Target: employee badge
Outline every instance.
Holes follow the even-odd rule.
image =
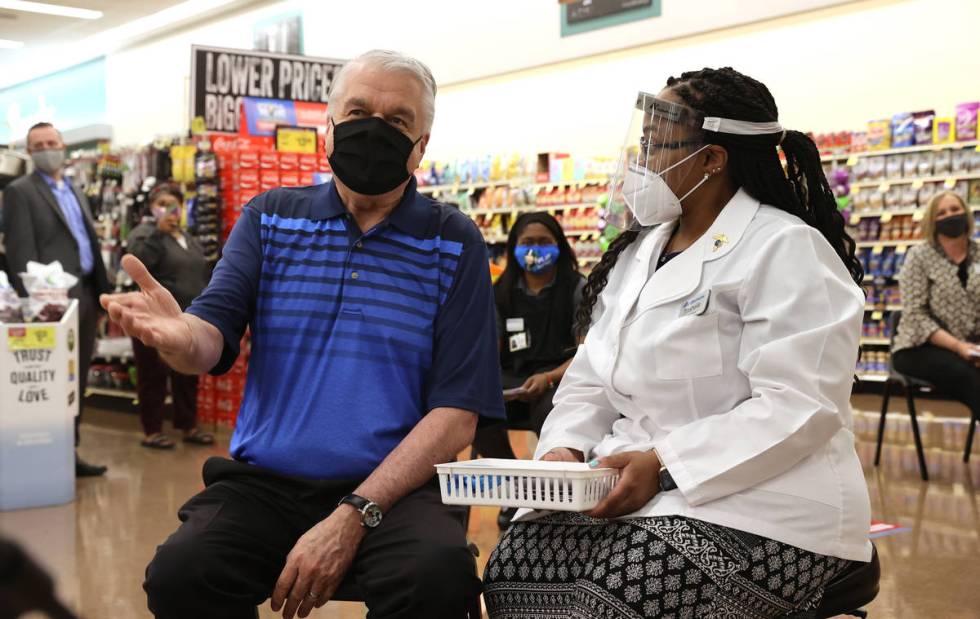
[[[685,301],[681,306],[680,317],[696,315],[703,315],[707,308],[710,296],[710,288],[693,297]]]
[[[509,351],[513,353],[528,349],[530,346],[530,339],[527,332],[515,333],[509,337]]]

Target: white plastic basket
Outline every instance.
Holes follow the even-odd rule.
[[[613,489],[619,477],[619,470],[610,468],[594,469],[583,463],[524,460],[493,459],[489,458],[436,465],[443,503],[459,505],[486,505],[580,512],[592,509]]]

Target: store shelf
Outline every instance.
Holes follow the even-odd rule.
[[[859,341],[860,345],[890,345],[891,343],[890,338],[883,338],[861,337]]]
[[[905,208],[901,209],[870,209],[856,211],[852,214],[863,218],[879,218],[884,214],[889,213],[893,216],[900,216],[915,215],[916,212],[925,209],[911,208]]]
[[[501,236],[496,236],[498,237],[490,236],[484,236],[484,241],[488,244],[499,244],[506,243],[508,237],[505,235]]]
[[[867,382],[886,382],[888,378],[888,374],[870,373],[858,373],[858,377],[860,381]]]
[[[554,211],[573,210],[580,209],[597,208],[599,205],[593,201],[588,203],[563,204],[561,205],[536,205],[532,210],[549,211]]]
[[[492,215],[498,215],[517,214],[536,210],[534,206],[516,206],[514,207],[487,208],[464,211],[464,213],[471,217],[475,216]]]
[[[534,183],[530,187],[537,190],[554,188],[559,187],[577,186],[598,185],[609,183],[609,177],[595,177],[597,178],[584,179],[555,182]]]
[[[138,396],[137,392],[128,390],[114,389],[95,387],[86,387],[86,397],[94,395],[98,395],[112,397],[135,400]]]
[[[902,305],[879,305],[865,304],[865,311],[902,311],[903,307]]]
[[[924,239],[906,239],[902,240],[882,240],[860,241],[856,243],[857,248],[872,248],[877,246],[888,247],[892,247],[916,245],[922,243]]]
[[[590,230],[577,230],[573,231],[565,230],[564,233],[566,237],[586,237],[593,236],[598,237],[601,233],[596,229],[592,229]]]
[[[918,182],[927,183],[952,181],[954,184],[962,180],[971,180],[980,179],[980,174],[976,173],[970,173],[968,174],[953,174],[937,176],[906,178],[881,179],[864,181],[857,181],[850,184],[852,192],[857,189],[885,186],[912,184]]]
[[[973,147],[977,147],[980,141],[974,140],[969,141],[954,142],[942,144],[933,144],[904,147],[882,150],[867,150],[854,153],[827,155],[821,157],[821,161],[832,161],[842,159],[848,159],[852,156],[863,157],[884,156],[900,154],[921,152],[964,149]]]
[[[601,260],[601,256],[594,257],[584,257],[578,258],[579,264],[593,264],[597,263]]]
[[[478,182],[422,186],[417,188],[418,192],[422,194],[448,192],[457,193],[473,191],[480,189],[485,189],[490,187],[505,186],[519,187],[527,185],[533,179],[527,178],[517,178],[515,179],[504,179],[493,181]]]

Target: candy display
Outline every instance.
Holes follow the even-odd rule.
[[[23,322],[22,303],[16,292],[10,283],[5,272],[0,271],[0,323],[16,323]]]
[[[978,111],[980,111],[980,102],[969,102],[957,105],[955,109],[956,127],[956,140],[960,141],[973,140],[977,139],[978,131]]]
[[[46,265],[30,261],[26,264],[26,271],[19,274],[24,287],[28,293],[28,300],[24,307],[24,318],[26,322],[55,322],[60,321],[71,302],[67,292],[78,283],[78,278],[71,274],[64,271],[60,262],[56,261]]]

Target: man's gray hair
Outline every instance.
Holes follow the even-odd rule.
[[[350,70],[356,66],[370,66],[393,72],[399,71],[411,74],[421,84],[423,93],[424,130],[427,134],[431,129],[434,118],[437,87],[434,77],[428,67],[419,60],[395,51],[376,49],[364,53],[347,62],[339,71],[332,82],[328,100],[328,105],[331,110],[338,101],[344,87],[344,83]]]

